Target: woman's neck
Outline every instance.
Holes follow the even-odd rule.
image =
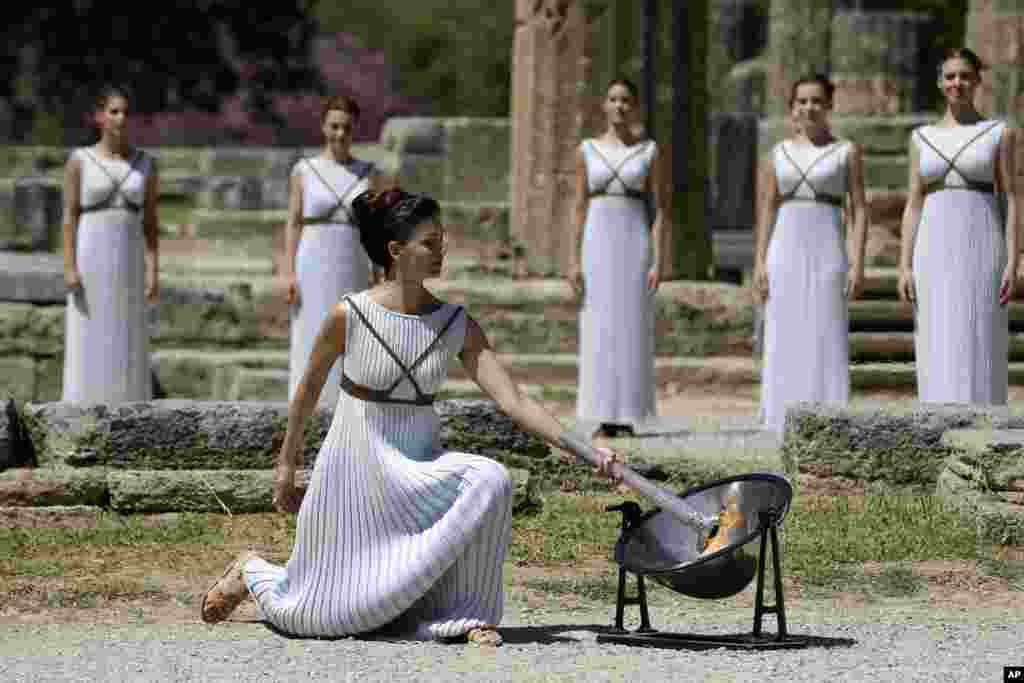
[[[626,123],[609,124],[609,125],[603,137],[610,142],[615,142],[626,146],[630,146],[635,143],[637,139],[630,125]]]
[[[829,144],[835,139],[830,129],[826,126],[802,127],[795,136],[798,141],[818,146]]]
[[[959,105],[951,105],[947,107],[942,123],[949,126],[962,125],[971,125],[983,119],[981,115],[976,109],[973,104]]]
[[[128,144],[122,139],[115,139],[108,135],[104,134],[97,143],[96,147],[100,154],[104,156],[118,158],[126,158],[128,151]]]
[[[329,145],[325,145],[322,151],[321,156],[326,159],[341,164],[348,163],[351,159],[350,150],[346,149],[340,150],[336,150]]]
[[[382,294],[389,307],[406,314],[415,315],[419,314],[433,303],[433,295],[424,287],[422,279],[404,279],[399,275],[387,280],[381,285]]]

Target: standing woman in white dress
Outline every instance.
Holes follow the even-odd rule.
[[[938,83],[946,103],[945,115],[937,124],[920,127],[911,134],[908,202],[903,214],[899,288],[900,298],[915,303],[915,354],[919,401],[1005,404],[1007,400],[1008,370],[1008,303],[1015,291],[1021,216],[1016,182],[1015,151],[1020,132],[1002,121],[986,119],[975,109],[974,98],[984,67],[979,57],[967,48],[949,49],[940,65]],[[997,196],[1000,191],[1007,197],[1007,214],[1004,219]]]
[[[95,121],[101,136],[96,145],[74,150],[65,166],[63,193],[63,236],[66,285],[68,289],[62,400],[67,402],[113,404],[151,399],[152,379],[148,345],[146,303],[158,300],[158,176],[155,158],[129,145],[127,128],[128,100],[122,88],[105,87],[95,101]]]
[[[858,297],[862,288],[867,216],[861,150],[855,143],[835,138],[827,123],[834,87],[823,75],[800,78],[792,88],[789,105],[798,134],[777,144],[759,168],[759,215],[755,257],[754,287],[765,306],[764,350],[760,408],[765,428],[780,434],[783,430],[787,404],[802,401],[847,402],[849,394],[848,343],[848,301]],[[852,241],[845,240],[842,207],[846,199],[853,228]]]
[[[577,151],[574,261],[569,280],[582,301],[579,317],[579,380],[576,417],[582,423],[599,425],[593,436],[597,438],[631,432],[633,423],[655,415],[654,341],[655,293],[661,280],[662,254],[669,236],[669,194],[658,148],[652,139],[638,139],[635,132],[637,89],[628,79],[615,79],[609,84],[603,106],[608,126],[602,137],[583,140]],[[653,203],[655,213],[652,226],[650,211]]]
[[[324,146],[318,156],[301,159],[295,164],[290,178],[288,215],[286,226],[286,261],[287,299],[291,309],[290,346],[289,401],[293,399],[310,355],[316,334],[329,312],[346,294],[367,289],[373,270],[351,215],[351,201],[369,188],[375,177],[374,165],[351,156],[352,134],[359,115],[358,105],[346,96],[327,98],[322,108],[321,119]],[[332,407],[338,401],[340,376],[336,367],[331,373],[321,400]]]
[[[244,552],[205,596],[199,612],[208,624],[223,620],[251,593],[263,618],[283,633],[331,637],[386,631],[412,639],[500,645],[498,627],[503,611],[503,563],[510,536],[512,487],[505,467],[482,456],[443,450],[439,439],[439,419],[432,402],[456,356],[499,409],[552,444],[565,447],[563,427],[534,401],[521,393],[497,359],[479,325],[459,306],[442,302],[423,286],[423,280],[440,275],[445,251],[445,231],[438,221],[439,207],[430,197],[393,191],[360,195],[353,205],[368,253],[387,272],[386,282],[336,303],[320,327],[310,361],[289,409],[287,430],[275,474],[274,501],[279,511],[298,511],[295,543],[289,561],[281,567]],[[303,431],[331,369],[337,359],[342,362],[343,390],[304,497],[295,488],[296,465],[301,461]],[[618,456],[606,450],[602,471]]]

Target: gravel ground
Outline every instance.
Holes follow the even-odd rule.
[[[0,680],[10,683],[34,681],[259,681],[326,680],[348,683],[368,681],[685,681],[1003,681],[1003,666],[1024,664],[1024,608],[934,608],[907,600],[889,600],[865,607],[841,608],[828,601],[807,601],[787,609],[791,633],[817,638],[817,646],[801,650],[765,652],[717,650],[699,652],[634,648],[595,642],[611,617],[609,608],[542,613],[511,605],[502,627],[507,643],[498,650],[485,650],[470,646],[388,642],[347,639],[328,641],[287,639],[256,623],[228,623],[210,627],[200,624],[53,625],[0,625]],[[751,610],[716,607],[716,603],[698,603],[708,607],[702,612],[682,608],[653,610],[652,621],[666,631],[709,633],[749,632]]]

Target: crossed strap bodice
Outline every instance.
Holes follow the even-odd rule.
[[[355,224],[348,204],[354,191],[361,186],[361,182],[372,170],[372,164],[352,164],[353,169],[347,168],[355,178],[340,192],[317,170],[315,165],[308,159],[304,159],[305,163],[313,172],[322,184],[336,198],[336,203],[326,211],[316,216],[303,217],[301,222],[305,225],[338,222],[337,213],[342,212],[341,222]]]
[[[790,190],[784,193],[780,193],[782,202],[793,201],[812,201],[841,207],[843,203],[843,196],[829,193],[822,190],[811,180],[811,173],[819,163],[828,158],[844,147],[844,143],[838,142],[832,145],[804,169],[792,156],[786,148],[784,143],[777,146],[783,157],[797,174],[798,179]],[[802,196],[798,194],[802,186],[810,190],[811,196]]]
[[[628,153],[618,164],[613,164],[591,141],[585,141],[585,145],[593,154],[595,158],[601,161],[611,174],[604,183],[596,187],[592,186],[588,192],[588,197],[607,196],[621,196],[647,202],[651,195],[649,190],[635,187],[626,181],[621,175],[624,167],[630,160],[647,151],[650,143],[639,145]],[[617,180],[621,190],[613,190],[612,185]]]
[[[925,182],[924,187],[926,195],[943,189],[968,190],[990,194],[995,194],[995,183],[970,177],[957,163],[964,152],[990,132],[1001,124],[999,120],[973,136],[950,157],[944,153],[918,129],[913,133],[926,145],[946,164],[946,168],[937,178]],[[949,175],[955,171],[963,180],[963,184],[955,184],[948,182]]]
[[[84,213],[115,208],[122,208],[135,213],[142,211],[142,205],[131,200],[124,192],[123,187],[125,182],[131,174],[142,154],[137,150],[128,163],[130,169],[118,180],[99,160],[85,149],[81,149],[82,153],[90,160],[110,179],[113,184],[111,189],[104,199],[88,206],[80,206],[80,213]],[[123,206],[116,205],[119,197]]]
[[[350,395],[365,401],[422,406],[431,405],[435,399],[434,394],[425,394],[415,379],[414,372],[430,354],[445,335],[462,311],[462,306],[457,307],[445,324],[425,350],[417,357],[411,365],[407,366],[375,329],[364,314],[355,303],[350,295],[343,299],[357,315],[365,327],[400,368],[403,374],[386,389],[375,389],[356,384],[345,372],[343,366],[341,372],[341,388]],[[396,398],[391,396],[404,379],[408,379],[416,395],[413,399]]]

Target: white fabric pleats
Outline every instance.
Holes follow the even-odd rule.
[[[244,574],[263,618],[284,632],[306,636],[342,636],[384,629],[418,639],[457,637],[478,626],[499,624],[503,608],[502,568],[511,526],[511,484],[505,467],[479,455],[440,451],[438,417],[433,407],[362,401],[342,392],[298,516],[295,544],[290,560],[280,567],[261,559],[248,562]],[[354,311],[353,303],[408,368],[428,348],[454,313],[458,316],[439,342],[412,374],[424,394],[436,393],[446,376],[449,362],[461,349],[465,331],[464,313],[448,303],[427,316],[403,315],[376,304],[365,293],[355,294],[347,305],[347,338],[343,369],[355,384],[384,390],[398,382],[393,397],[411,399],[417,394],[397,364]]]
[[[786,199],[779,208],[766,256],[769,290],[764,319],[764,349],[761,390],[761,419],[766,428],[778,433],[783,432],[786,407],[793,402],[814,401],[846,402],[849,396],[848,343],[848,312],[844,290],[848,270],[840,208],[821,199],[844,197],[847,185],[846,162],[848,143],[837,143],[826,148],[782,142],[772,151],[779,192]]]
[[[925,125],[911,136],[920,154],[920,172],[925,183],[945,183],[947,187],[928,193],[914,241],[913,272],[917,297],[915,351],[919,400],[929,402],[1007,403],[1008,366],[1008,309],[998,304],[998,292],[1007,256],[1001,213],[996,197],[988,192],[963,189],[968,183],[993,183],[996,155],[1004,125],[1000,122],[983,121],[976,124],[949,128]]]
[[[139,151],[130,162],[99,157],[93,152],[79,148],[73,152],[81,165],[80,205],[84,208],[103,207],[82,212],[75,230],[76,260],[83,286],[79,292],[67,294],[62,401],[83,404],[102,403],[107,405],[151,399],[152,391],[146,304],[144,296],[145,271],[142,211],[131,210],[144,206],[145,179],[152,167],[152,157]]]
[[[365,289],[368,285],[370,262],[350,217],[352,199],[367,189],[366,175],[373,170],[365,161],[344,165],[318,157],[300,160],[292,171],[301,177],[303,188],[303,215],[308,224],[303,227],[296,255],[295,267],[299,301],[291,307],[291,313],[288,400],[292,400],[308,364],[314,342],[322,324],[333,306],[337,305],[346,294]],[[321,398],[321,403],[332,405],[337,401],[340,375],[337,364],[332,368]]]
[[[579,316],[579,364],[577,418],[582,422],[632,422],[655,416],[654,334],[654,298],[647,287],[647,274],[651,266],[650,221],[646,200],[632,193],[643,191],[655,150],[655,142],[648,140],[629,146],[614,147],[595,140],[586,140],[580,145],[586,164],[589,191],[599,193],[590,197],[584,231],[581,257],[584,280],[584,296]]]

